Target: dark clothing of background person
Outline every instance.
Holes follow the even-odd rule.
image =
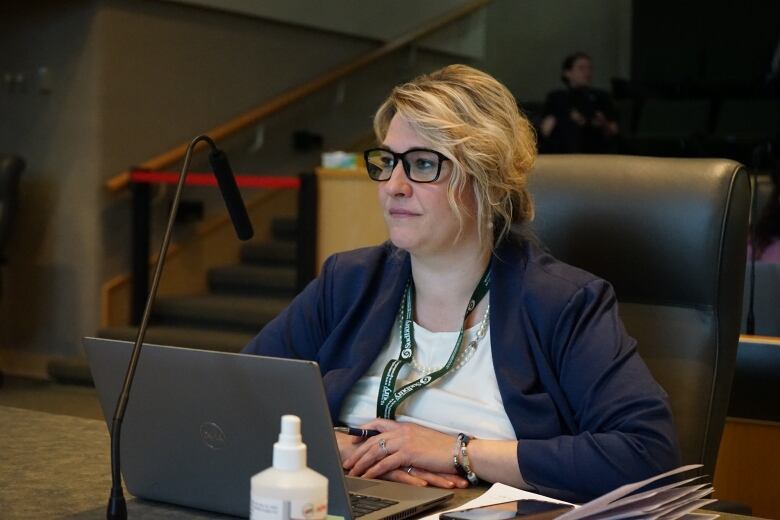
[[[615,137],[606,135],[603,126],[594,126],[593,122],[597,112],[601,112],[607,121],[615,121],[617,114],[608,92],[588,87],[579,87],[556,90],[549,93],[546,98],[543,117],[553,116],[556,122],[551,134],[541,141],[541,153],[615,153],[617,149]],[[572,111],[578,112],[585,120],[584,124],[579,123],[572,118]]]

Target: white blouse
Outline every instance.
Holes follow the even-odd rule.
[[[457,371],[454,367],[447,374],[404,400],[396,410],[396,420],[414,423],[453,435],[462,432],[479,439],[494,440],[516,440],[514,430],[504,409],[493,365],[489,328],[471,358]],[[399,358],[400,344],[399,318],[396,318],[390,337],[375,361],[349,392],[341,409],[340,420],[349,426],[358,427],[376,417],[376,408],[379,383],[384,368],[390,360]],[[431,332],[414,322],[415,353],[414,358],[416,365],[436,370],[444,366],[452,352],[459,332]],[[396,384],[398,388],[425,375],[408,363],[400,369]],[[478,324],[464,331],[463,348],[477,336]]]

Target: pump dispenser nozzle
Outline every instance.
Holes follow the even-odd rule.
[[[281,430],[279,435],[278,442],[274,444],[273,459],[273,467],[278,469],[287,470],[297,470],[306,467],[306,445],[303,444],[300,430],[301,424],[299,417],[292,415],[284,415],[281,419]]]
[[[290,520],[290,518],[313,520],[325,520],[327,515],[328,493],[328,479],[306,466],[307,446],[302,442],[301,429],[301,420],[296,415],[282,415],[281,420],[281,428],[278,440],[273,447],[273,466],[253,476],[250,483],[250,520]]]

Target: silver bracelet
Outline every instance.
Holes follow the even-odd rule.
[[[471,468],[467,447],[471,439],[470,437],[463,433],[459,433],[457,440],[459,445],[459,449],[460,459],[456,461],[456,468],[459,468],[471,485],[476,485],[479,483],[479,479]]]
[[[457,473],[461,475],[465,476],[463,469],[459,461],[459,457],[461,448],[461,444],[462,442],[460,436],[458,436],[455,441],[452,454],[453,458],[453,465]]]

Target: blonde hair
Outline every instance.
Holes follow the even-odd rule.
[[[479,239],[483,242],[486,237],[494,238],[493,247],[508,233],[512,225],[524,223],[533,219],[533,203],[527,188],[527,178],[536,158],[536,137],[532,125],[520,111],[513,96],[507,88],[490,75],[465,65],[450,65],[434,72],[420,76],[394,88],[390,95],[379,108],[374,117],[374,131],[380,143],[384,140],[393,117],[400,114],[430,146],[447,156],[453,163],[453,171],[449,182],[448,201],[463,228],[463,210],[457,202],[458,198],[470,185],[476,200]]]

